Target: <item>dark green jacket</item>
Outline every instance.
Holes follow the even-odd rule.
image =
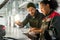
[[[41,27],[42,18],[45,16],[37,10],[36,11],[34,19],[30,14],[27,15],[25,20],[23,22],[24,27],[28,22],[30,25],[30,26],[36,28],[34,27],[39,28]]]

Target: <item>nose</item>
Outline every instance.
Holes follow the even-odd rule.
[[[42,12],[43,12],[42,8],[41,11]]]
[[[30,13],[33,13],[31,10]]]

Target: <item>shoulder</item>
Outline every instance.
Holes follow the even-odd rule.
[[[53,18],[56,16],[60,16],[60,14],[55,11],[53,11],[50,15],[50,16],[48,17]]]
[[[25,17],[29,19],[30,17],[31,19],[31,15],[29,14]]]
[[[37,10],[37,14],[41,16],[44,16],[43,13],[42,13]]]
[[[60,21],[60,16],[56,16],[53,18]]]
[[[44,13],[39,13],[39,17],[43,18],[46,17],[42,14]]]
[[[51,13],[54,14],[56,16],[60,16],[60,14],[58,12],[54,11]]]

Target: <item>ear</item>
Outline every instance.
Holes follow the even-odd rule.
[[[47,6],[48,7],[50,7],[48,3]]]

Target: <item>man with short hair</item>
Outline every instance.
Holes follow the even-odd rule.
[[[42,22],[42,18],[45,16],[36,9],[35,4],[30,2],[30,3],[27,4],[27,10],[29,13],[26,17],[24,21],[22,22],[16,21],[16,24],[23,27],[28,23],[30,24],[30,28],[31,27],[29,32],[33,33],[37,36],[36,37],[32,37],[32,35],[29,36],[28,34],[26,35],[30,38],[32,39],[30,40],[39,40],[39,35],[40,37],[39,33],[40,35],[40,28],[42,23],[40,22]]]

